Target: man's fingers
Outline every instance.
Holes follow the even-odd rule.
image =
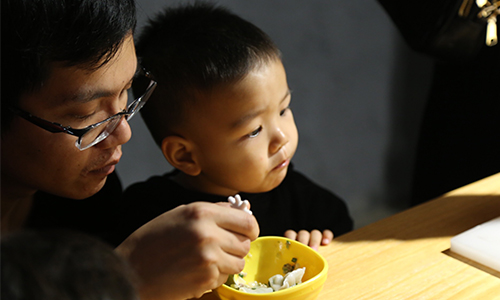
[[[246,256],[250,249],[250,239],[247,237],[233,232],[225,231],[224,234],[224,239],[220,241],[220,246],[222,250],[226,253],[234,256],[240,258]]]
[[[213,216],[217,225],[223,229],[237,233],[247,237],[251,240],[255,240],[258,236],[260,231],[259,226],[254,216],[247,213],[247,212],[229,207],[227,204],[222,204],[222,203],[217,206],[219,209],[218,213]]]
[[[227,252],[223,252],[225,253],[221,253],[221,259],[218,260],[218,265],[219,273],[222,274],[226,274],[226,280],[227,278],[227,274],[237,274],[242,271],[245,265],[245,263],[244,258],[228,254]]]

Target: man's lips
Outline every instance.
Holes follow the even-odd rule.
[[[96,169],[92,170],[91,173],[98,174],[106,175],[106,176],[110,174],[115,170],[115,165],[119,162],[117,161],[112,163],[106,165],[106,166]]]
[[[115,169],[115,165],[119,162],[122,154],[119,150],[114,152],[112,156],[107,159],[105,164],[102,165],[102,167],[98,167],[91,170],[91,173],[98,174],[108,175],[112,173]]]

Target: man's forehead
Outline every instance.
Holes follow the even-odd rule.
[[[65,102],[74,102],[85,103],[100,98],[113,96],[122,91],[125,87],[129,87],[134,77],[138,65],[135,63],[127,67],[117,68],[113,66],[113,60],[95,70],[80,66],[69,66],[58,64],[53,67],[50,75],[45,84],[51,94],[56,94],[59,101]]]

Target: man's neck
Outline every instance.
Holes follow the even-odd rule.
[[[32,208],[35,191],[31,191],[17,189],[2,179],[1,198],[0,197],[1,205],[1,232],[4,233],[10,232],[15,230],[23,228],[26,221]]]

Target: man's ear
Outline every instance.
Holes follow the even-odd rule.
[[[184,138],[179,136],[172,135],[164,138],[162,142],[161,149],[165,157],[170,164],[175,168],[183,172],[188,175],[193,176],[197,176],[201,171],[200,167],[197,162],[192,150],[192,146],[191,142]]]

